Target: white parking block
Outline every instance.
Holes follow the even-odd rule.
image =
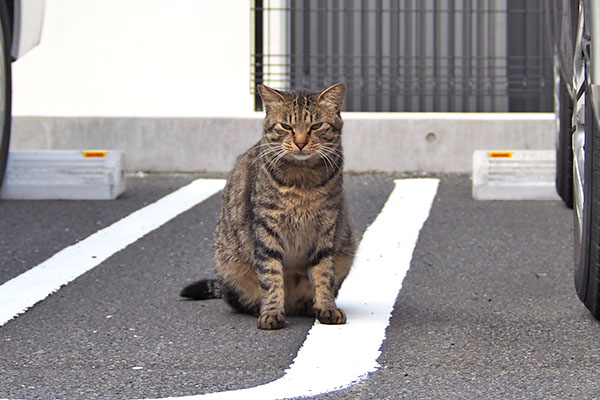
[[[69,200],[106,200],[115,199],[125,191],[126,186],[123,166],[124,155],[122,151],[110,150],[38,150],[34,151],[17,151],[9,152],[7,168],[4,183],[0,192],[0,199]]]
[[[560,200],[555,188],[555,170],[556,166],[555,151],[549,150],[529,150],[497,151],[479,150],[474,152],[473,159],[472,184],[472,195],[477,200]]]

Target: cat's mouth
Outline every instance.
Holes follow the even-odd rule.
[[[302,152],[300,153],[290,153],[293,158],[297,160],[302,161],[306,160],[311,157],[315,153],[310,153]]]

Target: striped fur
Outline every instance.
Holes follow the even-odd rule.
[[[180,296],[195,300],[202,300],[220,298],[222,297],[221,292],[221,286],[219,281],[215,279],[207,279],[205,280],[197,281],[185,287],[180,293]]]
[[[350,269],[354,256],[356,243],[347,219],[343,191],[343,158],[341,140],[342,121],[340,111],[346,87],[340,83],[319,92],[282,92],[261,85],[259,90],[266,108],[263,136],[259,142],[239,158],[228,179],[214,237],[216,274],[220,285],[220,293],[226,302],[238,311],[258,316],[258,327],[262,329],[278,329],[284,327],[285,315],[315,316],[324,324],[344,324],[347,316],[334,304],[337,292]]]

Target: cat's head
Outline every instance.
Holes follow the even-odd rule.
[[[344,83],[337,83],[319,92],[305,91],[282,91],[273,89],[261,84],[258,89],[266,109],[265,128],[263,140],[264,144],[278,150],[278,155],[299,161],[307,160],[317,156],[324,160],[341,157],[340,149],[342,122],[340,112],[346,89]]]

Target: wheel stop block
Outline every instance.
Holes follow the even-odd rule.
[[[125,191],[126,185],[124,170],[124,155],[122,151],[114,150],[34,150],[32,151],[13,151],[9,153],[4,182],[0,191],[0,199],[47,200],[108,200],[115,199]]]
[[[479,150],[474,152],[473,157],[472,186],[472,196],[477,200],[560,200],[555,188],[556,158],[555,150]]]

